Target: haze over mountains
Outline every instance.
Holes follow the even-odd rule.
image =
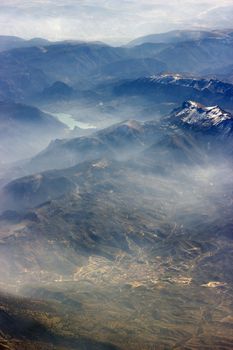
[[[41,45],[43,46],[49,44],[49,41],[45,39],[39,38],[32,39],[30,40],[26,40],[18,37],[12,36],[0,36],[0,51],[5,51],[17,48],[24,47],[37,46]]]
[[[1,162],[9,163],[32,156],[46,146],[54,136],[65,136],[66,126],[50,115],[42,112],[38,108],[12,102],[0,102],[0,129],[1,145],[0,150],[1,156]]]
[[[190,41],[197,41],[207,39],[228,39],[232,37],[232,30],[215,30],[211,31],[199,30],[191,30],[187,31],[183,30],[176,30],[165,33],[157,34],[153,34],[141,37],[136,39],[132,41],[127,45],[132,46],[140,45],[145,43],[149,43],[160,44],[158,43],[174,44]]]
[[[141,37],[124,46],[114,47],[101,42],[60,41],[54,42],[41,39],[24,40],[16,37],[0,37],[0,298],[0,348],[14,350],[54,350],[93,349],[97,350],[201,349],[232,349],[232,304],[233,278],[232,269],[233,243],[232,239],[233,101],[233,29],[212,30],[181,30]]]
[[[166,38],[159,43],[152,43],[145,41],[138,45],[131,47],[111,47],[101,43],[55,43],[23,48],[2,52],[0,56],[1,69],[0,74],[0,83],[2,87],[2,97],[18,99],[32,98],[57,81],[61,81],[74,87],[82,81],[82,90],[92,88],[93,84],[109,79],[138,78],[147,75],[151,75],[166,71],[177,73],[199,74],[206,75],[212,73],[218,75],[220,70],[229,66],[229,71],[225,75],[232,74],[231,66],[232,62],[232,32],[227,33],[223,31],[214,36],[215,32],[206,32],[193,38],[189,31],[190,39],[183,34],[184,39],[173,43],[171,33],[171,43]]]

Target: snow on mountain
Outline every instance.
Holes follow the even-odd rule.
[[[220,130],[224,131],[224,133],[233,131],[233,116],[229,113],[223,110],[218,106],[205,107],[203,105],[193,101],[187,101],[183,103],[182,108],[175,110],[172,114],[172,118],[174,118],[183,124],[188,125],[199,128],[205,129]]]
[[[206,91],[208,90],[212,92],[218,93],[222,93],[233,96],[233,85],[225,82],[223,82],[217,79],[208,79],[189,76],[187,76],[179,74],[163,73],[165,74],[155,75],[150,77],[149,80],[153,83],[157,83],[167,85],[178,85],[182,86],[191,87],[197,90],[202,91]]]

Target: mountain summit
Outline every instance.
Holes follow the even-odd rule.
[[[180,124],[188,125],[198,129],[215,131],[224,132],[224,134],[232,132],[233,128],[233,118],[231,114],[223,110],[218,106],[205,107],[205,106],[199,103],[192,101],[187,101],[183,103],[182,107],[177,109],[172,113],[171,117],[176,120]]]

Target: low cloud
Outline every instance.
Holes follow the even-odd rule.
[[[119,0],[24,0],[1,0],[0,9],[0,18],[1,34],[6,35],[15,35],[27,38],[36,37],[45,37],[53,40],[66,39],[70,38],[75,39],[87,40],[126,41],[136,37],[152,33],[166,31],[174,29],[197,28],[211,27],[216,28],[231,27],[233,8],[232,0],[191,0],[168,0],[165,2],[161,0],[122,0],[119,5]],[[215,15],[220,12],[220,16]]]

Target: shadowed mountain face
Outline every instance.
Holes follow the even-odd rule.
[[[58,81],[62,81],[69,84],[74,84],[83,81],[84,83],[90,79],[90,75],[101,73],[101,67],[106,64],[119,60],[124,53],[123,49],[112,48],[103,44],[75,44],[63,43],[44,47],[42,46],[29,48],[25,48],[4,52],[0,54],[1,70],[0,75],[1,85],[6,86],[5,93],[5,97],[21,98],[27,96],[31,97],[43,91],[43,89]]]
[[[41,150],[55,137],[64,136],[65,134],[66,126],[50,115],[45,113],[34,107],[29,106],[12,102],[0,102],[0,136],[1,140],[0,149],[0,158],[2,163],[7,163],[29,157]]]
[[[95,133],[90,136],[72,139],[56,140],[52,142],[46,149],[30,160],[26,167],[29,171],[53,169],[55,168],[59,169],[72,166],[83,161],[92,160],[103,157],[107,157],[119,159],[126,159],[145,147],[145,144],[149,144],[155,140],[159,131],[158,126],[156,122],[146,123],[145,124],[135,121],[125,121]]]
[[[59,306],[56,302],[52,304],[36,300],[29,300],[25,298],[18,298],[5,294],[1,294],[0,327],[1,325],[0,344],[1,350],[26,350],[34,350],[35,348],[39,350],[46,350],[55,349],[59,350],[68,349],[78,349],[83,350],[87,349],[94,350],[117,350],[119,348],[111,344],[92,339],[85,336],[78,335],[74,336],[69,336],[62,330],[62,326],[57,328],[58,323],[61,319],[64,315],[61,311]],[[56,297],[59,298],[59,293],[55,293]],[[51,324],[57,323],[55,327]]]
[[[179,105],[185,100],[193,100],[205,104],[212,104],[214,105],[218,104],[225,108],[232,110],[233,100],[233,84],[226,83],[213,79],[205,79],[177,74],[164,74],[135,80],[122,81],[112,87],[114,96],[123,97],[137,96],[146,100],[148,104],[161,105],[162,103],[167,110],[171,109],[171,105]]]
[[[63,82],[57,81],[50,86],[51,87],[46,88],[43,90],[41,98],[52,100],[61,99],[69,99],[73,97],[74,97],[74,89],[68,85]]]

